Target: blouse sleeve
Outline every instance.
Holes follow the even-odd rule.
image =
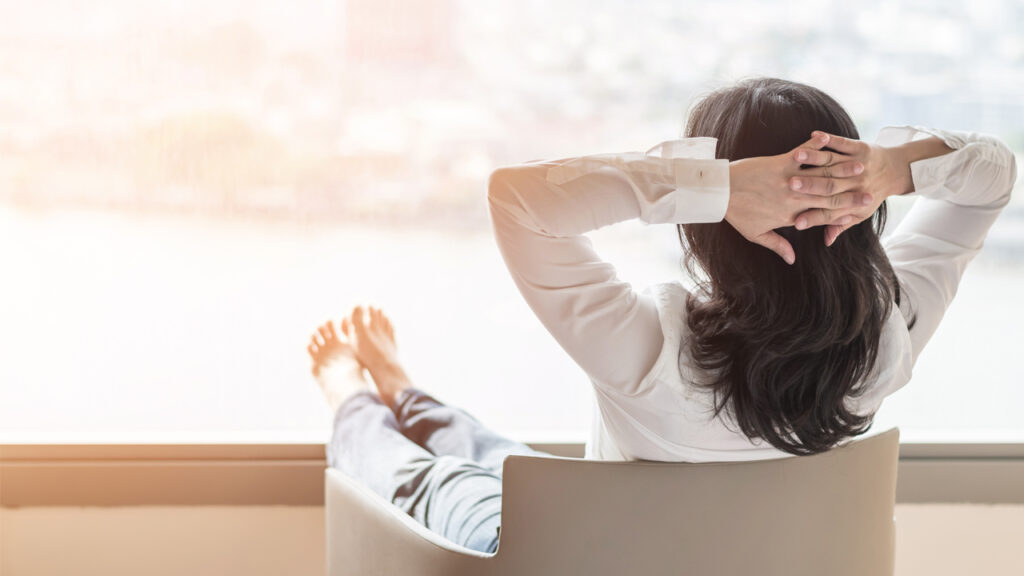
[[[946,131],[916,127],[889,127],[880,132],[878,143],[889,147],[923,137],[936,136],[954,151],[947,154],[912,163],[911,170],[915,191],[911,194],[920,196],[892,234],[884,240],[884,246],[901,286],[902,294],[900,308],[906,321],[915,320],[909,331],[914,362],[937,328],[956,291],[966,266],[980,250],[990,228],[1008,201],[1016,179],[1016,163],[1012,151],[995,137],[973,133]]]
[[[488,191],[489,210],[498,247],[518,289],[541,322],[594,383],[626,393],[633,392],[657,360],[663,341],[656,304],[651,294],[636,292],[630,284],[617,278],[615,268],[596,253],[586,233],[614,223],[637,218],[649,224],[711,222],[723,219],[729,195],[728,160],[714,160],[715,139],[699,138],[664,143],[664,155],[632,153],[587,156],[501,168],[491,175]]]

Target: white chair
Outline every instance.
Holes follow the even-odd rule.
[[[894,507],[899,431],[895,428],[813,456],[735,463],[605,462],[564,458],[511,456],[504,462],[502,523],[498,553],[487,555],[458,546],[428,530],[392,504],[336,470],[327,470],[326,499],[328,572],[329,576],[384,575],[408,576],[515,575],[519,576],[620,575],[892,576],[894,564]]]

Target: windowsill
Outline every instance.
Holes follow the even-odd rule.
[[[0,446],[0,506],[123,506],[272,505],[311,506],[323,505],[323,472],[326,465],[323,441],[304,441],[301,435],[269,442],[254,435],[220,438],[220,442],[184,442],[185,435],[162,435],[143,439],[133,436],[134,443],[87,443],[98,438],[76,438],[76,442],[50,442],[14,443],[9,436]],[[1002,503],[1024,503],[1024,442],[923,442],[901,442],[897,503],[945,502]],[[561,456],[582,457],[583,442],[529,442],[534,448]]]
[[[0,450],[9,445],[62,445],[66,446],[95,445],[121,446],[132,445],[276,445],[323,444],[329,440],[330,431],[325,429],[287,430],[253,430],[231,431],[223,430],[101,431],[49,430],[12,430],[0,431]],[[930,454],[937,446],[948,447],[958,453],[986,453],[994,447],[1013,456],[1024,452],[1024,430],[988,429],[900,429],[900,445],[916,451],[918,446],[931,446],[926,449]],[[584,444],[589,436],[589,430],[543,429],[497,429],[498,434],[529,444]],[[876,424],[868,434],[873,434],[890,426]]]

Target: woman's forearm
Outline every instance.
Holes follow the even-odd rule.
[[[934,333],[953,298],[967,265],[981,249],[990,229],[1009,200],[1016,176],[1016,164],[1012,151],[997,138],[979,133],[946,131],[924,128],[899,127],[883,130],[879,137],[879,143],[903,158],[911,177],[911,183],[904,182],[905,192],[911,192],[920,197],[892,233],[882,241],[901,286],[901,309],[910,326],[909,335],[915,360]],[[916,139],[925,133],[928,137]]]
[[[501,206],[514,220],[514,224],[553,237],[578,236],[611,224],[637,218],[651,224],[719,221],[723,217],[729,194],[728,161],[696,158],[668,159],[632,153],[594,155],[502,168],[492,173],[488,195],[489,202]]]
[[[1006,202],[1016,174],[1012,151],[996,138],[974,133],[945,131],[905,126],[885,128],[873,143],[832,136],[830,148],[863,165],[864,169],[857,182],[860,189],[870,194],[873,200],[856,213],[852,222],[844,225],[829,225],[825,235],[825,243],[830,246],[844,230],[872,216],[886,198],[916,192],[924,196],[939,198],[962,206],[1002,205]],[[829,210],[812,210],[797,217],[796,228],[803,229],[829,223]],[[819,186],[823,178],[807,178],[812,187]]]
[[[915,162],[941,156],[949,153],[954,150],[939,138],[934,136],[925,139],[907,142],[891,149],[897,160],[897,164],[900,168],[899,183],[897,190],[903,190],[897,194],[911,193],[915,190],[911,169],[911,165]]]
[[[962,206],[1002,206],[1007,202],[1016,178],[1016,164],[1013,152],[995,136],[972,132],[950,131],[919,127],[889,127],[881,132],[877,143],[901,159],[901,194],[914,192],[926,197],[940,199]],[[908,169],[911,181],[906,181]]]

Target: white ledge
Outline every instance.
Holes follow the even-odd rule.
[[[152,505],[183,506],[210,505],[323,505],[324,443],[279,442],[275,443],[238,442],[234,443],[158,444],[0,444],[0,506],[129,506]],[[901,444],[897,503],[952,502],[1024,504],[1024,443],[905,443]],[[561,456],[582,457],[583,443],[533,442],[533,448]]]

